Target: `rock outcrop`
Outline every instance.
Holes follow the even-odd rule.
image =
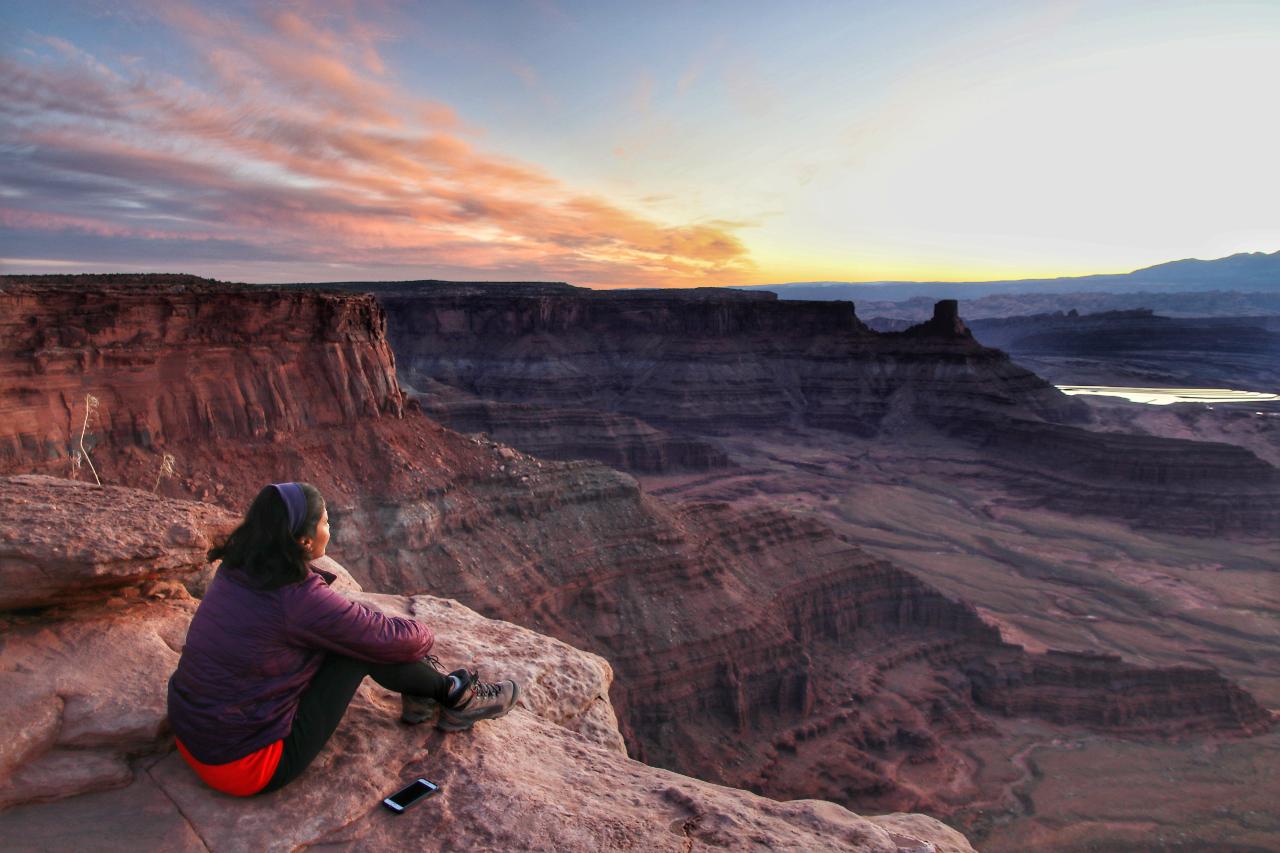
[[[1184,533],[1218,535],[1237,533],[1265,535],[1277,528],[1280,518],[1280,471],[1247,449],[1231,444],[1116,432],[1099,432],[1055,424],[1035,424],[1018,420],[998,420],[979,432],[965,426],[957,430],[983,451],[993,469],[1002,469],[1008,482],[1035,477],[1021,492],[1030,492],[1053,509],[1074,514],[1097,514],[1102,507],[1107,515],[1131,522],[1136,526]]]
[[[1248,733],[1260,733],[1271,728],[1272,716],[1248,694],[1213,670],[1189,667],[1155,669],[1126,663],[1117,655],[1051,650],[1042,655],[1030,655],[999,665],[991,659],[968,670],[976,703],[1009,716],[1036,716],[1058,723],[1084,724],[1121,732],[1171,737],[1187,732],[1242,725]]]
[[[302,778],[279,792],[245,801],[227,797],[204,787],[174,751],[165,720],[165,681],[175,665],[196,603],[181,584],[189,545],[148,543],[155,526],[140,505],[209,536],[217,536],[206,506],[30,477],[0,481],[0,493],[10,503],[68,501],[104,514],[121,507],[114,520],[117,551],[138,565],[150,562],[148,587],[99,590],[99,599],[5,614],[5,641],[0,657],[0,717],[9,733],[0,756],[0,837],[31,849],[293,850],[320,845],[358,846],[364,849],[529,849],[534,850],[687,849],[695,842],[730,848],[895,851],[912,842],[933,842],[938,850],[970,851],[962,835],[922,815],[887,815],[882,826],[831,803],[812,801],[780,803],[659,770],[627,758],[607,694],[612,673],[605,660],[514,625],[489,620],[450,600],[362,593],[346,578],[347,594],[371,606],[430,622],[438,633],[437,653],[451,665],[464,662],[517,678],[524,687],[519,707],[505,719],[453,736],[396,723],[397,698],[366,681],[330,745]],[[422,774],[443,785],[441,794],[399,818],[380,809],[380,797]],[[26,555],[36,562],[44,555],[37,543]],[[65,514],[50,523],[73,531]]]
[[[0,517],[6,522],[0,541],[0,610],[41,607],[102,598],[104,592],[133,588],[150,590],[161,577],[197,583],[207,568],[205,553],[217,539],[229,534],[239,520],[226,510],[206,504],[179,505],[135,489],[110,486],[91,491],[74,481],[38,475],[21,475],[0,479]],[[114,522],[122,515],[138,518],[139,522],[123,527]]]
[[[151,450],[190,437],[270,440],[311,428],[349,424],[361,418],[400,415],[404,400],[395,378],[393,357],[384,337],[385,321],[378,307],[362,296],[259,290],[228,291],[211,285],[125,286],[79,289],[4,283],[0,299],[0,410],[0,466],[37,465],[49,473],[66,474],[86,413],[86,394],[98,400],[97,411],[90,414],[85,445],[103,474],[113,473],[112,451],[129,445]]]
[[[960,340],[972,340],[972,334],[960,317],[958,301],[954,299],[944,299],[935,303],[932,316],[929,320],[902,330],[906,336],[917,338],[948,338]]]

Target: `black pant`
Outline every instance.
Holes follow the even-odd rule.
[[[425,661],[394,664],[372,663],[330,653],[302,696],[290,733],[284,739],[280,762],[271,779],[260,793],[273,792],[298,777],[316,757],[336,729],[356,691],[367,674],[383,687],[397,692],[443,700],[448,690],[448,679]]]

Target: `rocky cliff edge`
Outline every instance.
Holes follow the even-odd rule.
[[[331,743],[301,779],[277,793],[243,800],[206,789],[173,751],[165,717],[164,694],[207,574],[203,551],[237,521],[232,515],[203,504],[162,499],[138,490],[95,486],[38,475],[0,479],[0,587],[10,595],[0,606],[0,721],[8,735],[0,744],[0,834],[6,849],[296,850],[313,846],[370,849],[694,850],[698,848],[892,851],[905,850],[972,851],[963,836],[930,817],[901,814],[864,818],[832,803],[814,800],[779,802],[654,768],[626,758],[608,693],[613,671],[604,659],[511,624],[484,618],[451,600],[366,594],[337,563],[325,559],[345,593],[371,606],[425,620],[438,631],[437,652],[447,665],[472,664],[489,674],[515,677],[523,685],[521,703],[508,717],[453,736],[396,722],[399,698],[366,680]],[[380,808],[380,798],[420,775],[442,784],[442,793],[397,817]]]

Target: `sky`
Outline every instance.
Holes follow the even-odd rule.
[[[247,2],[6,0],[0,7],[0,272],[186,272],[225,280],[265,282],[416,279],[565,281],[591,287],[738,285],[802,281],[983,280],[1122,272],[1171,260],[1280,249],[1280,112],[1273,101],[1280,76],[1280,2],[1129,1],[663,2]]]

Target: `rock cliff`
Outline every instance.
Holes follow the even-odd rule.
[[[145,493],[31,476],[0,480],[5,505],[48,507],[44,527],[72,541],[98,530],[120,558],[138,569],[129,582],[72,603],[55,593],[36,610],[2,612],[6,639],[0,654],[0,716],[8,733],[0,758],[0,837],[25,849],[293,850],[332,845],[366,848],[585,850],[623,849],[688,850],[695,844],[742,849],[898,851],[928,841],[941,851],[972,851],[962,835],[921,814],[863,818],[829,802],[777,802],[659,770],[626,758],[607,693],[612,674],[605,660],[514,625],[485,619],[455,602],[425,596],[401,597],[363,593],[346,575],[344,593],[370,606],[428,621],[438,632],[437,652],[451,665],[466,662],[514,677],[524,686],[520,705],[510,716],[456,736],[400,725],[396,697],[366,681],[326,751],[298,781],[273,794],[242,801],[205,789],[174,751],[165,720],[165,682],[176,663],[196,603],[183,586],[208,539],[218,536],[227,518],[204,505],[159,499]],[[46,564],[51,548],[5,517],[0,536],[29,563],[68,580],[94,574],[100,563],[91,552]],[[397,818],[380,809],[380,798],[422,774],[441,784],[443,793]],[[184,541],[156,539],[155,515],[196,533]],[[0,565],[6,590],[16,581],[8,561]]]
[[[1273,317],[1216,317],[1178,318],[1155,315],[1149,308],[1079,315],[1075,311],[974,321],[975,334],[988,345],[998,347],[1043,376],[1061,384],[1173,387],[1225,387],[1246,390],[1271,390],[1280,368],[1280,334],[1267,328]]]
[[[1083,427],[1092,421],[1087,407],[973,338],[952,299],[938,302],[931,319],[900,332],[878,334],[861,324],[848,302],[778,301],[766,293],[611,291],[511,285],[434,285],[372,288],[388,312],[388,331],[400,374],[435,417],[460,429],[486,431],[529,452],[566,458],[578,454],[644,473],[682,467],[709,470],[707,454],[623,452],[602,437],[601,420],[625,419],[632,435],[645,428],[691,444],[771,430],[825,429],[894,442],[926,430],[976,451],[982,464],[974,472],[1055,510],[1110,515],[1141,526],[1167,530],[1263,532],[1280,522],[1280,472],[1244,448],[1174,441],[1148,436],[1101,436]],[[496,427],[485,406],[513,414]]]
[[[1267,536],[1280,521],[1280,470],[1243,447],[1231,444],[1116,432],[1097,432],[1055,424],[1033,424],[1022,420],[1000,419],[979,432],[965,426],[958,431],[983,451],[991,468],[1003,471],[1007,480],[1034,478],[1024,492],[1029,492],[1054,509],[1075,514],[1105,514],[1140,526],[1182,533],[1219,535],[1237,533]]]
[[[69,454],[81,426],[80,394],[94,393],[102,403],[90,419],[85,444],[105,480],[199,498],[239,513],[264,481],[302,478],[316,483],[329,500],[334,545],[362,584],[411,596],[440,595],[609,657],[619,676],[610,690],[631,754],[685,772],[786,797],[820,795],[886,809],[927,808],[944,815],[957,807],[967,770],[951,743],[972,733],[999,731],[1007,712],[1063,721],[1081,707],[1080,726],[1125,731],[1195,731],[1243,737],[1271,726],[1270,716],[1233,684],[1209,672],[1194,678],[1144,676],[1142,701],[1096,716],[1110,683],[1078,667],[1050,679],[1056,665],[1007,644],[967,606],[837,538],[821,525],[773,508],[743,513],[717,502],[671,507],[643,493],[632,477],[591,462],[553,463],[443,428],[399,395],[377,303],[368,296],[227,289],[214,294],[193,286],[105,289],[94,297],[5,282],[0,322],[36,341],[35,328],[98,328],[96,342],[51,349],[40,373],[39,346],[5,351],[0,403],[9,449],[2,471],[74,472]],[[172,299],[186,316],[212,312],[220,319],[179,344],[134,342],[141,331],[99,326],[103,302],[163,316]],[[903,352],[894,370],[963,371],[967,356],[999,363],[950,324],[945,335],[889,338],[879,346]],[[261,310],[329,320],[275,338],[260,324],[254,347],[234,324]],[[982,412],[1014,406],[1018,395],[999,383],[993,399],[927,402],[924,411]],[[708,329],[750,326],[758,298],[731,312],[698,295]],[[280,405],[261,406],[263,430],[244,412],[265,393],[254,378],[258,359],[276,373]],[[364,364],[364,382],[339,381],[323,365],[333,343],[349,364]],[[865,335],[847,310],[811,317],[815,331],[835,323],[851,338]],[[164,452],[179,459],[176,479],[156,477]],[[650,312],[679,315],[671,298],[652,296]],[[902,776],[906,766],[940,768],[929,780]],[[157,415],[145,435],[131,428],[138,413]],[[951,351],[952,362],[925,357],[929,347]],[[59,410],[64,419],[51,428],[42,419]],[[1039,382],[1012,370],[1009,383]],[[1204,698],[1192,714],[1185,692]],[[728,395],[745,412],[748,394]],[[140,375],[119,366],[138,358]],[[1133,680],[1132,667],[1111,667]]]
[[[0,456],[6,466],[38,460],[50,468],[65,467],[69,436],[80,433],[87,393],[97,397],[100,407],[89,434],[88,449],[133,446],[150,448],[164,445],[168,437],[271,439],[303,429],[349,424],[363,418],[400,415],[404,401],[394,374],[394,358],[385,341],[385,319],[375,305],[358,296],[243,290],[232,295],[209,284],[147,287],[121,286],[79,289],[5,284],[0,299],[0,380],[5,391]],[[100,461],[110,474],[109,452]]]
[[[1241,724],[1256,734],[1271,728],[1270,716],[1248,694],[1213,671],[1194,667],[1150,668],[1124,663],[1118,655],[1050,650],[1042,655],[1031,655],[993,667],[994,658],[969,669],[975,701],[1009,716],[1038,716],[1058,723],[1085,724],[1121,731],[1171,737],[1186,732]]]
[[[550,409],[587,408],[636,417],[655,426],[688,434],[721,435],[741,430],[811,425],[861,434],[878,433],[892,410],[905,406],[938,423],[973,416],[991,407],[1068,420],[1084,416],[1085,409],[995,351],[986,350],[956,328],[957,317],[936,319],[901,335],[879,335],[861,324],[848,302],[782,302],[768,294],[713,290],[709,292],[593,291],[569,287],[553,292],[516,286],[441,285],[374,291],[388,312],[388,336],[396,349],[400,373],[410,387],[431,379],[488,400],[523,403]]]

